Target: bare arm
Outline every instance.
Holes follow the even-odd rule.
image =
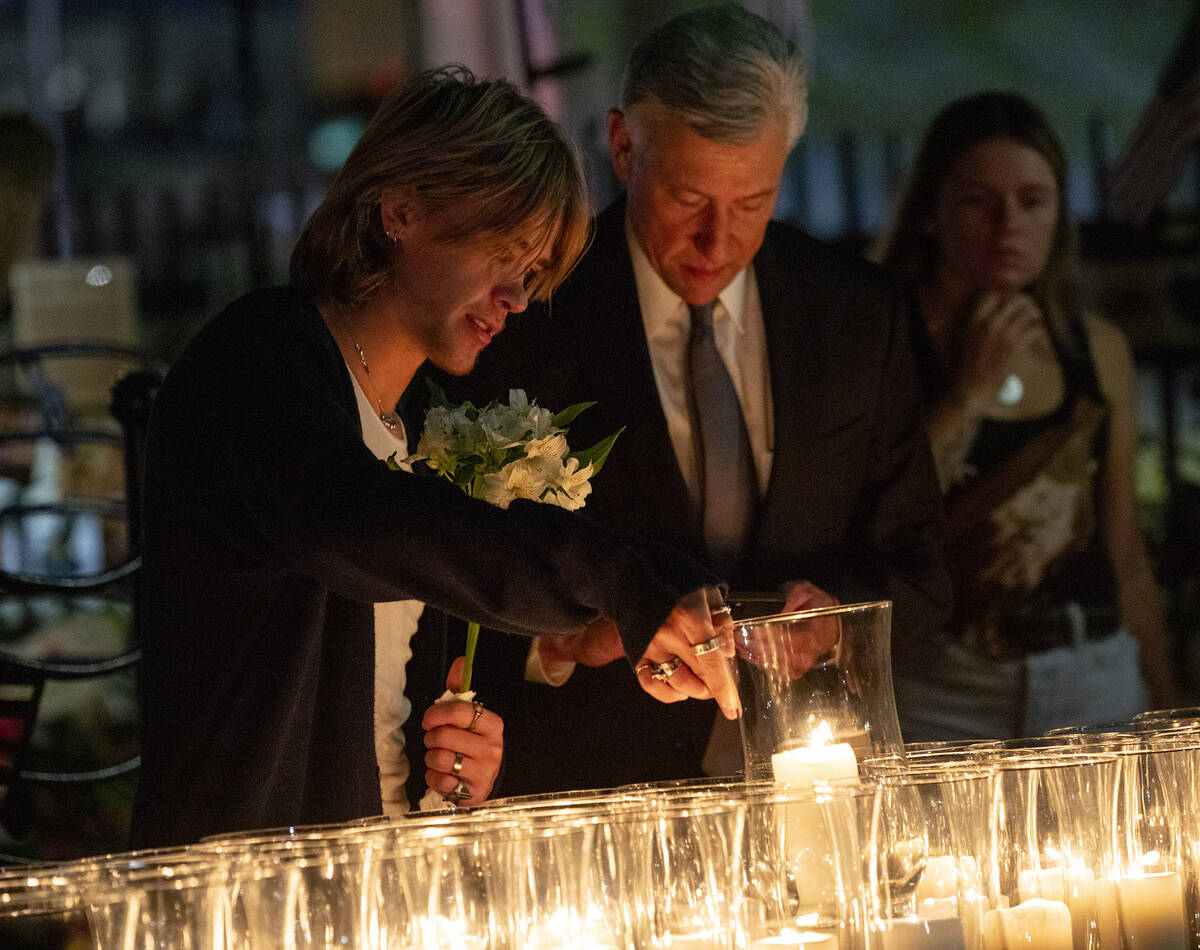
[[[1136,406],[1136,384],[1132,357],[1127,341],[1116,326],[1096,316],[1087,320],[1088,335],[1101,386],[1111,405],[1107,454],[1099,486],[1099,505],[1102,531],[1117,583],[1118,600],[1122,622],[1139,643],[1141,670],[1156,708],[1176,706],[1176,693],[1170,666],[1162,599],[1138,521],[1135,498]]]

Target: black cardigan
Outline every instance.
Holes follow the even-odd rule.
[[[520,501],[506,511],[469,498],[444,480],[390,470],[363,445],[353,390],[343,359],[311,299],[294,288],[257,291],[232,304],[203,329],[168,375],[153,410],[148,438],[142,583],[144,652],[140,681],[143,763],[133,821],[133,847],[183,843],[213,832],[337,821],[378,813],[381,807],[373,741],[373,602],[416,598],[455,615],[522,635],[577,629],[601,612],[618,621],[629,657],[638,657],[681,595],[715,579],[688,558],[624,533],[601,529],[582,514]]]

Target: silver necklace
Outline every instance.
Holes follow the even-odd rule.
[[[390,430],[394,431],[401,428],[402,422],[397,412],[385,412],[377,390],[375,389],[365,352],[355,337],[347,322],[338,313],[338,319],[345,330],[355,348],[361,365],[364,371],[368,385],[371,389],[377,405],[379,418],[382,424]]]

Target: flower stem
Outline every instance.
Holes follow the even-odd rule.
[[[470,684],[472,673],[474,656],[480,629],[479,624],[475,622],[468,622],[462,681],[460,692],[470,691]]]

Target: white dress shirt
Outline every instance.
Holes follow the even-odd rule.
[[[374,742],[379,773],[383,814],[389,815],[403,814],[409,810],[406,789],[410,768],[404,748],[405,740],[402,727],[411,714],[411,702],[405,694],[406,680],[406,665],[412,655],[410,641],[417,628],[425,604],[414,600],[378,603],[374,604],[375,644],[374,722]],[[368,400],[354,375],[350,373],[356,396],[364,443],[378,459],[385,460],[394,453],[401,459],[408,455],[407,441],[403,430],[390,430],[381,421],[376,407]]]
[[[716,344],[735,388],[747,427],[760,498],[767,490],[773,458],[773,411],[765,333],[761,304],[753,268],[747,266],[719,294],[713,317]],[[687,303],[669,288],[653,268],[627,223],[626,235],[633,262],[637,293],[657,389],[678,465],[693,499],[699,494],[691,421],[688,406],[687,349],[691,331],[691,318]],[[560,661],[548,666],[542,662],[535,637],[527,656],[525,679],[558,687],[570,677],[576,664]]]
[[[766,493],[773,457],[773,410],[762,307],[752,266],[743,269],[718,295],[713,317],[716,345],[730,375],[745,419],[758,483],[759,497]],[[695,463],[693,432],[688,409],[687,349],[691,331],[691,317],[687,303],[670,289],[656,272],[627,224],[626,232],[632,258],[640,308],[658,393],[679,467],[693,498],[698,494],[698,476]]]

